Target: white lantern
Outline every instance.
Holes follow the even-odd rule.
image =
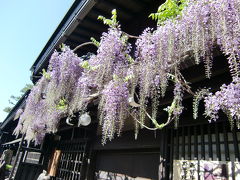
[[[80,125],[84,126],[88,126],[91,122],[91,118],[89,114],[87,113],[82,114],[79,118],[78,125],[79,128]]]

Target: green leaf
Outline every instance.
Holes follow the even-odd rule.
[[[59,100],[59,102],[56,107],[58,110],[65,110],[67,107],[67,102],[65,98],[63,98]]]
[[[98,16],[98,20],[100,20],[105,24],[111,27],[115,27],[113,26],[117,27],[118,24],[117,19],[117,13],[116,9],[113,9],[112,11],[112,15],[110,19],[108,19],[102,16]]]
[[[107,19],[106,18],[100,15],[101,16],[97,16],[99,17],[96,19],[101,20]]]
[[[113,76],[113,80],[116,81],[120,80],[119,79],[119,78],[115,73]]]
[[[48,80],[52,79],[51,78],[51,75],[44,69],[42,69],[42,73],[41,74]]]
[[[160,25],[164,24],[165,21],[169,19],[174,19],[180,15],[181,15],[181,11],[187,6],[187,0],[179,0],[181,1],[173,0],[166,0],[166,2],[160,6],[159,7],[156,13],[151,13],[149,16],[149,18],[152,18],[153,20],[157,20],[158,24]]]
[[[90,66],[89,62],[88,61],[84,61],[78,65],[87,70],[93,70],[93,71],[99,68],[99,64],[98,66]]]
[[[95,39],[96,38],[91,37],[90,39],[98,48],[100,46],[100,42]]]
[[[64,45],[63,43],[59,45],[59,47],[61,50],[62,51],[66,50],[65,49],[65,43]]]
[[[90,70],[91,69],[88,61],[82,61],[84,62],[80,63],[80,66],[85,69]]]
[[[117,13],[116,9],[113,9],[112,11],[112,15],[111,20],[114,22],[112,23],[117,23]]]
[[[111,13],[113,14],[111,15],[115,15],[116,17],[117,13],[116,9],[113,9]]]
[[[133,75],[129,75],[125,77],[124,80],[126,82],[127,82],[133,78]]]
[[[128,61],[130,64],[134,63],[134,59],[128,54],[126,54],[126,57]]]

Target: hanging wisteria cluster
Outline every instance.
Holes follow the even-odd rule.
[[[235,78],[231,84],[227,85],[225,85],[225,84],[221,86],[219,92],[218,90],[215,94],[209,93],[209,94],[205,99],[205,113],[210,119],[210,121],[216,121],[218,118],[218,112],[220,109],[225,113],[226,113],[230,121],[232,127],[234,125],[234,121],[238,122],[237,123],[237,127],[240,128],[240,106],[239,102],[240,96],[240,80],[239,78]]]
[[[176,126],[183,109],[182,100],[184,92],[194,95],[194,117],[197,118],[197,106],[202,98],[205,103],[205,115],[212,120],[217,120],[219,109],[226,113],[232,124],[236,121],[239,128],[240,120],[240,83],[239,72],[240,64],[239,60],[240,52],[240,0],[189,0],[181,12],[171,16],[163,22],[159,23],[156,29],[146,28],[139,37],[132,36],[122,31],[118,21],[116,10],[113,10],[111,19],[100,16],[100,20],[109,27],[108,31],[102,34],[100,42],[94,40],[93,44],[98,47],[97,53],[93,55],[86,61],[79,57],[68,46],[61,46],[62,52],[53,52],[47,71],[43,71],[43,76],[33,88],[27,100],[25,110],[20,116],[18,125],[14,134],[24,133],[29,141],[34,140],[37,144],[41,142],[46,133],[56,132],[60,120],[65,117],[71,118],[76,112],[85,113],[92,98],[99,97],[99,121],[102,128],[103,144],[108,140],[113,139],[115,134],[120,135],[125,119],[131,116],[137,123],[136,127],[147,127],[145,123],[146,118],[150,119],[156,129],[160,129],[174,121]],[[187,57],[193,58],[196,64],[205,63],[206,77],[211,78],[213,51],[218,46],[227,59],[233,80],[231,84],[222,86],[219,91],[214,94],[205,89],[194,93],[180,72],[181,64]],[[159,104],[159,98],[164,97],[167,88],[170,81],[174,83],[173,93],[174,95],[172,103],[164,110],[168,112],[168,120],[160,124],[156,121]],[[132,53],[132,46],[129,42],[129,38],[136,38],[136,51]],[[151,103],[152,110],[150,115],[148,107]]]
[[[58,124],[60,119],[68,115],[72,115],[74,110],[75,109],[69,108],[69,106],[73,100],[73,96],[76,90],[75,88],[83,70],[83,68],[78,64],[82,62],[81,58],[77,57],[68,47],[62,47],[62,51],[63,52],[59,53],[55,51],[52,55],[49,64],[48,71],[43,70],[43,76],[32,89],[26,101],[26,106],[23,113],[21,115],[17,126],[14,132],[17,136],[19,133],[26,134],[26,140],[30,141],[34,140],[36,144],[39,144],[43,139],[46,133],[56,132]]]

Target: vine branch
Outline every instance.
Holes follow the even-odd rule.
[[[137,36],[131,35],[125,32],[123,32],[124,34],[130,38],[137,39],[139,39],[139,36]]]
[[[74,52],[83,47],[89,45],[93,45],[97,47],[95,43],[91,42],[86,42],[84,43],[83,43],[75,47],[73,51]]]
[[[91,42],[86,42],[79,45],[74,48],[73,52],[74,52],[83,47],[89,45],[93,45],[97,47],[98,47],[95,43],[90,41]],[[123,32],[124,34],[130,38],[136,39],[140,38],[137,36],[131,35],[125,32]]]
[[[147,126],[142,123],[136,118],[134,117],[130,111],[126,108],[126,110],[134,120],[135,120],[141,125],[147,129],[150,130],[156,130],[159,128],[151,128]]]

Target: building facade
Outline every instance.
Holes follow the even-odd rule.
[[[209,178],[214,174],[220,173],[222,178],[237,180],[240,174],[237,170],[240,166],[239,161],[240,156],[239,152],[240,144],[240,131],[235,127],[231,129],[226,116],[220,113],[219,122],[209,123],[203,114],[203,105],[200,104],[200,116],[197,121],[192,118],[192,97],[185,94],[183,102],[185,109],[179,120],[179,125],[176,130],[172,124],[161,130],[151,131],[145,129],[141,129],[137,139],[135,139],[134,130],[134,126],[131,122],[130,117],[126,122],[121,136],[114,139],[103,146],[101,143],[101,131],[98,126],[97,108],[94,104],[90,107],[92,120],[91,125],[84,127],[78,127],[77,124],[70,126],[66,124],[66,118],[61,121],[57,133],[47,135],[42,145],[35,147],[31,144],[28,146],[20,140],[15,147],[16,155],[18,147],[20,153],[17,158],[18,167],[14,176],[15,180],[28,180],[37,179],[38,175],[45,169],[52,176],[51,179],[62,180],[93,179],[110,180],[127,179],[131,180],[150,179],[168,180],[187,179],[207,179],[207,172]],[[128,0],[124,1],[110,0],[76,0],[34,63],[31,69],[33,73],[32,80],[35,84],[40,77],[42,69],[46,68],[53,50],[58,48],[60,44],[64,43],[73,48],[82,43],[86,42],[92,37],[98,39],[107,28],[106,26],[96,20],[99,15],[110,16],[111,9],[117,9],[122,27],[124,31],[134,35],[138,35],[147,27],[154,27],[156,23],[147,17],[149,14],[156,11],[159,5],[164,2],[149,0]],[[194,90],[200,87],[207,87],[218,88],[221,84],[230,82],[231,78],[225,57],[216,50],[213,62],[214,62],[211,81],[206,78],[203,64],[196,66],[191,63],[191,58],[182,65],[182,72],[187,81],[191,83]],[[24,97],[1,125],[2,134],[1,138],[2,150],[10,147],[10,145],[5,143],[15,140],[5,133],[11,134],[16,126],[13,118],[17,109],[24,105]],[[160,107],[165,107],[170,104],[171,96],[171,92],[167,92],[166,97],[160,102]],[[77,52],[79,56],[96,51],[96,47],[90,47],[86,47]],[[166,119],[166,114],[160,113],[158,119]],[[206,170],[208,166],[209,171]]]

